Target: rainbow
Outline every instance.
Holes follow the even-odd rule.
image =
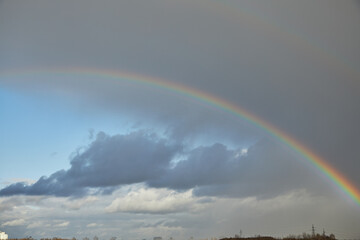
[[[349,180],[317,154],[316,154],[306,146],[276,127],[243,108],[216,96],[212,95],[208,93],[182,84],[169,81],[159,78],[141,75],[136,73],[124,72],[108,70],[69,68],[70,69],[52,70],[29,70],[0,73],[0,78],[7,77],[19,77],[33,75],[37,76],[46,75],[72,76],[95,77],[110,79],[117,81],[127,81],[141,84],[172,92],[204,103],[208,105],[212,106],[239,117],[254,125],[268,134],[281,142],[301,155],[321,172],[332,182],[355,202],[360,206],[360,192]]]

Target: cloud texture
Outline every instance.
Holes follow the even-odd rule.
[[[20,182],[12,184],[0,190],[0,196],[9,196],[21,194],[26,195],[45,195],[78,197],[95,194],[109,194],[119,187],[138,183],[142,183],[154,188],[165,188],[183,191],[194,189],[194,195],[206,196],[249,197],[247,196],[266,197],[275,196],[295,188],[304,188],[308,178],[303,177],[310,173],[304,168],[299,168],[297,161],[298,156],[292,153],[284,154],[282,146],[268,140],[261,141],[250,148],[244,153],[244,149],[230,149],[221,143],[193,148],[168,138],[162,138],[153,133],[144,130],[122,135],[120,134],[111,136],[102,132],[98,133],[96,139],[84,149],[79,151],[72,157],[70,169],[57,171],[48,177],[44,176],[31,185]]]
[[[142,132],[136,132],[126,135],[121,135],[109,136],[100,132],[95,140],[84,152],[76,154],[71,161],[71,168],[67,170],[61,170],[54,173],[48,177],[41,177],[36,183],[29,185],[20,182],[11,185],[1,190],[0,195],[7,196],[18,194],[35,195],[76,196],[80,196],[86,194],[89,188],[100,188],[102,193],[111,192],[113,187],[125,184],[144,182],[162,175],[167,168],[174,154],[178,152],[181,146],[176,146],[168,145],[164,139],[157,139],[156,135],[147,135]]]
[[[245,109],[306,145],[342,173],[359,189],[360,183],[358,152],[360,141],[360,72],[360,10],[358,1],[319,0],[315,1],[271,0],[215,1],[198,0],[162,1],[125,1],[103,0],[53,1],[33,0],[29,1],[0,1],[0,154],[1,177],[0,222],[13,237],[33,236],[37,238],[57,236],[82,238],[91,234],[106,240],[121,231],[126,239],[144,239],[162,234],[163,238],[187,239],[191,236],[202,238],[238,233],[240,225],[246,235],[299,233],[309,230],[309,221],[344,234],[343,240],[358,238],[360,221],[357,205],[347,199],[343,192],[300,156],[271,137],[262,129],[232,114],[201,101],[162,88],[91,74],[53,74],[52,70],[77,69],[81,71],[97,70],[135,73],[152,78],[162,78],[172,84],[182,84],[228,101]],[[101,132],[89,142],[82,139],[89,128]],[[81,145],[87,145],[78,150],[68,158],[68,154]],[[201,205],[210,207],[203,211],[198,210]],[[26,68],[40,70],[25,73]]]

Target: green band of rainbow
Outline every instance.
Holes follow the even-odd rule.
[[[114,70],[83,69],[75,68],[77,69],[44,70],[14,71],[15,72],[0,73],[0,77],[13,76],[20,77],[18,76],[41,75],[58,75],[70,76],[78,75],[84,77],[88,76],[93,78],[96,77],[110,79],[117,81],[128,81],[143,84],[170,91],[205,103],[211,105],[224,111],[235,115],[263,130],[268,134],[282,142],[298,153],[300,154],[320,171],[324,173],[328,178],[360,206],[360,191],[346,178],[323,159],[297,140],[280,130],[274,126],[246,110],[225,100],[202,91],[177,83],[158,78],[140,75],[135,73],[112,71]]]

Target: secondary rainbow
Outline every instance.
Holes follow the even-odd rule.
[[[258,127],[273,137],[279,140],[283,143],[288,146],[296,152],[300,154],[320,171],[360,206],[360,192],[349,180],[317,154],[316,154],[303,144],[271,124],[253,114],[241,107],[216,96],[210,94],[206,92],[177,83],[158,78],[128,72],[108,70],[88,69],[73,68],[75,69],[34,70],[17,71],[0,73],[0,77],[17,77],[33,75],[37,76],[42,75],[71,76],[78,75],[83,77],[87,76],[92,78],[96,77],[110,79],[117,81],[127,81],[151,86],[169,91],[171,91],[183,96],[192,98],[235,115]]]

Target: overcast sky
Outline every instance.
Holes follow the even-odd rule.
[[[360,3],[356,1],[274,1],[91,1],[51,1],[35,0],[27,1],[0,1],[0,230],[8,233],[10,238],[32,236],[36,238],[51,237],[80,238],[97,236],[101,239],[151,239],[156,236],[186,240],[190,238],[230,237],[242,231],[243,236],[268,235],[279,237],[295,234],[310,233],[312,223],[318,232],[334,233],[340,239],[359,238],[360,206],[301,155],[253,124],[236,115],[191,97],[158,87],[91,74],[97,71],[132,73],[194,88],[227,101],[250,112],[296,139],[323,158],[359,189],[360,104]],[[65,73],[65,69],[82,69],[83,74]]]

